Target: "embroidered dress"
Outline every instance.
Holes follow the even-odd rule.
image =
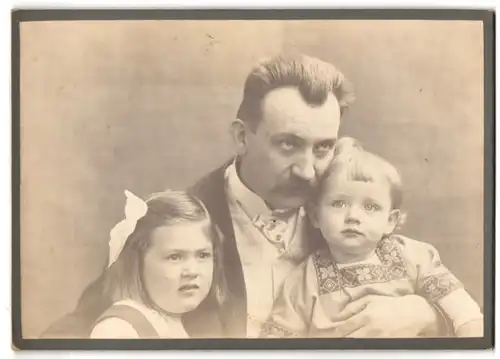
[[[420,295],[439,307],[451,320],[455,329],[471,320],[482,319],[482,315],[479,307],[465,290],[459,280],[441,263],[438,253],[431,245],[395,235],[380,241],[372,256],[361,262],[345,264],[337,264],[333,261],[328,248],[318,250],[297,268],[286,280],[281,294],[274,305],[270,319],[262,326],[262,337],[338,337],[336,330],[343,322],[338,315],[347,304],[368,295],[377,295],[398,297],[411,294]]]

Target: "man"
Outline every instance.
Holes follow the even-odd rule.
[[[236,157],[198,182],[190,191],[204,202],[214,221],[219,227],[224,237],[223,256],[228,289],[227,301],[222,304],[220,318],[224,335],[231,337],[257,337],[271,310],[274,301],[287,274],[322,242],[321,236],[309,226],[303,207],[321,175],[331,161],[342,115],[354,98],[346,80],[340,72],[331,65],[314,58],[298,55],[282,55],[263,61],[252,70],[245,83],[243,99],[231,129],[237,152]],[[421,297],[413,295],[400,298],[368,297],[348,305],[343,314],[345,322],[339,329],[340,334],[355,336],[415,336],[436,327],[438,317],[432,307]],[[193,335],[203,335],[204,322],[214,334],[216,320],[208,318],[215,312],[213,308],[200,308],[186,319],[186,325]],[[379,313],[392,313],[382,318]]]

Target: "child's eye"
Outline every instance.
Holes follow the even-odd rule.
[[[332,206],[335,208],[344,208],[346,205],[344,201],[342,200],[335,200],[332,202]]]
[[[365,205],[365,209],[370,212],[377,211],[381,210],[380,209],[380,206],[377,205],[373,203],[369,203]]]
[[[182,259],[180,258],[182,258],[180,254],[172,254],[165,257],[165,259],[169,261],[178,261]]]
[[[199,254],[199,257],[202,259],[207,259],[212,257],[212,253],[208,252],[203,252]]]

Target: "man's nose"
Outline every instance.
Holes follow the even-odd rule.
[[[316,173],[315,167],[316,159],[312,151],[307,151],[309,152],[304,153],[301,157],[297,159],[292,168],[292,173],[296,176],[302,179],[307,181],[311,181],[315,179]]]

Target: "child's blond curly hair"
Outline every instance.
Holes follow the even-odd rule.
[[[391,163],[379,156],[364,149],[358,141],[350,137],[343,137],[336,142],[334,153],[334,157],[330,165],[322,178],[319,188],[321,192],[327,179],[332,176],[344,178],[351,181],[358,181],[373,182],[382,180],[389,182],[391,194],[392,209],[400,210],[399,220],[396,228],[400,228],[404,223],[406,219],[406,214],[401,211],[403,196],[401,176],[399,172]]]

